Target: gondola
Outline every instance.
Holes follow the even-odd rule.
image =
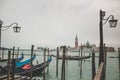
[[[47,61],[37,65],[30,67],[32,68],[27,69],[19,68],[15,70],[15,74],[19,75],[26,76],[30,77],[30,72],[32,72],[32,77],[36,76],[44,71],[44,67],[45,68],[48,66],[52,59],[51,58],[47,60]]]
[[[15,65],[16,66],[15,69],[20,68],[26,64],[29,64],[31,62],[31,58],[24,61],[20,62],[18,62],[16,60]],[[2,74],[6,74],[7,72],[7,70],[8,66],[6,65],[7,66],[2,67],[4,66],[0,66],[0,76]],[[32,57],[32,62],[36,57],[35,53]],[[12,65],[11,67],[11,72],[12,70]],[[21,58],[22,60],[22,55]],[[7,62],[7,60],[5,61]],[[6,64],[7,64],[8,63],[6,63]],[[12,64],[12,63],[11,62],[11,64]]]
[[[26,63],[24,66],[21,67],[16,67],[14,71],[14,74],[16,74],[16,75],[27,76],[30,77],[30,71],[32,71],[32,77],[37,76],[39,74],[42,73],[44,69],[45,68],[48,66],[52,59],[51,57],[47,61],[40,64],[38,64],[34,66],[32,65],[32,67],[28,69],[23,69],[24,66],[27,65]],[[12,74],[13,71],[13,68],[10,69],[10,74]],[[7,74],[7,70],[4,71],[4,75]],[[29,65],[29,64],[28,64]]]
[[[0,75],[6,73],[7,68],[6,70],[7,66],[8,59],[3,59],[1,60],[0,61],[0,65],[1,63],[0,68]],[[17,60],[16,58],[16,63],[18,63],[24,58],[24,54],[22,52],[22,54]],[[12,58],[11,60],[13,60]],[[11,63],[12,63],[12,62],[11,61]]]
[[[20,57],[15,61],[18,62],[19,62],[24,59],[24,54],[22,53],[21,57]]]
[[[68,60],[78,60],[90,58],[92,56],[88,55],[90,56],[81,56],[83,57],[75,56],[66,56],[65,59]],[[55,55],[51,55],[54,57],[59,59],[63,59],[63,56],[58,56],[58,57]]]
[[[16,62],[16,67],[22,67],[22,66],[31,62],[31,58],[29,59],[28,59],[22,62]],[[32,62],[36,57],[35,53],[33,57],[32,55]]]

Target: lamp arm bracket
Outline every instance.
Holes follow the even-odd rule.
[[[10,27],[14,25],[18,26],[18,23],[15,22],[7,26],[1,26],[4,27]]]
[[[5,31],[9,29],[9,27],[5,27],[4,29],[1,29],[1,31]]]
[[[18,26],[18,23],[15,22],[7,26],[2,26],[2,28],[6,28],[1,30],[4,31],[5,31],[9,29],[10,27],[14,25]]]
[[[109,16],[108,17],[108,18],[102,20],[106,21],[103,23],[103,25],[107,23],[110,18],[112,18],[113,21],[114,17],[115,16],[111,15]]]

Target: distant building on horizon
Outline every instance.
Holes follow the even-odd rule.
[[[96,45],[94,44],[90,44],[89,41],[85,42],[87,43],[82,45],[82,42],[80,46],[78,43],[78,38],[76,33],[75,42],[75,46],[74,47],[70,47],[69,45],[69,51],[76,52],[78,52],[81,47],[82,47],[86,50],[91,49],[95,49],[96,52]]]
[[[108,53],[109,52],[115,52],[115,51],[114,47],[106,47]],[[99,47],[96,47],[96,51],[99,52]]]

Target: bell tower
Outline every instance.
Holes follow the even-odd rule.
[[[76,33],[75,42],[75,48],[78,48],[78,38]]]

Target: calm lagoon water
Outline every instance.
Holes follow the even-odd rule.
[[[91,69],[92,71],[91,62],[91,58],[87,59],[83,61],[82,62],[82,75],[80,75],[80,69],[79,62],[75,60],[69,60],[65,62],[67,62],[66,65],[66,74],[65,72],[66,76],[66,80],[91,80],[92,78],[92,73]],[[120,75],[119,72],[119,65],[118,58],[110,58],[108,57],[114,56],[114,57],[118,56],[118,52],[108,52],[107,57],[106,75],[106,80],[120,80],[119,75]],[[52,60],[49,66],[49,71],[48,75],[46,72],[46,80],[61,80],[61,72],[62,60],[59,60],[59,64],[58,77],[56,75],[56,58],[53,58],[52,56]],[[43,52],[36,52],[34,53],[38,54],[36,58],[33,62],[34,65],[36,65],[36,61],[39,61],[37,62],[42,63],[44,59],[43,58]],[[76,55],[77,57],[78,53],[79,52],[68,52],[68,55]],[[96,71],[97,71],[98,65],[98,57],[95,58],[96,67]],[[42,80],[42,76],[38,76],[34,78],[37,80],[40,79]],[[25,55],[25,57],[23,61],[26,59],[30,58],[30,55]],[[30,54],[30,51],[25,51],[22,53],[26,54]],[[50,52],[50,54],[52,54],[56,55],[56,52]],[[88,55],[88,53],[84,54],[82,55]],[[98,56],[98,53],[96,53],[96,56]],[[62,53],[59,54],[62,55]]]

